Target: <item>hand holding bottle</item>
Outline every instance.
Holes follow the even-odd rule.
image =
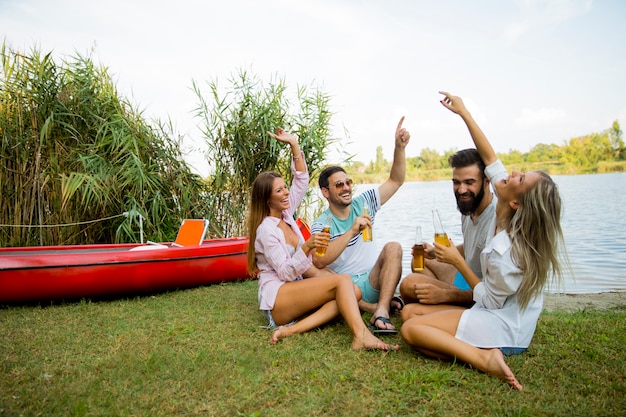
[[[330,240],[330,216],[327,216],[323,226],[322,231],[318,234],[320,238],[324,240],[325,244],[321,246],[317,246],[315,252],[317,256],[324,256],[326,252],[328,244]]]
[[[448,246],[437,244],[436,243],[434,252],[436,257],[437,261],[449,264],[454,266],[458,269],[461,264],[465,262],[463,257],[456,246],[457,245],[451,244]]]

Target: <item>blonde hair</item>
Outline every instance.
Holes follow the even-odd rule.
[[[536,171],[540,176],[540,180],[530,189],[518,196],[520,201],[520,206],[513,216],[509,225],[509,233],[512,243],[511,255],[514,261],[523,272],[523,280],[518,291],[519,302],[522,308],[526,307],[531,300],[542,292],[551,273],[556,282],[562,282],[562,270],[560,260],[559,249],[565,247],[560,221],[562,206],[562,202],[557,186],[547,173],[540,171]]]
[[[257,229],[265,217],[269,215],[269,209],[268,202],[272,192],[274,179],[282,177],[278,173],[271,171],[259,173],[253,182],[250,197],[250,207],[247,221],[249,241],[247,255],[247,269],[251,276],[257,275],[258,270],[254,245],[256,239]]]

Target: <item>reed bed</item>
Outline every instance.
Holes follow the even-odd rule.
[[[203,92],[202,86],[195,81],[193,85],[199,104],[194,114],[199,121],[211,164],[211,174],[207,180],[210,191],[211,215],[216,224],[227,226],[224,230],[225,235],[244,235],[248,233],[245,226],[251,184],[260,172],[271,170],[278,172],[289,184],[291,180],[291,149],[268,136],[266,132],[282,127],[298,136],[301,149],[305,154],[310,177],[314,180],[328,158],[328,151],[344,155],[336,138],[331,137],[330,128],[332,113],[329,108],[329,97],[317,88],[298,87],[293,105],[284,79],[271,80],[266,83],[243,69],[236,74],[231,77],[225,87],[221,88],[216,81],[207,82],[208,93]],[[309,195],[297,215],[301,216],[316,201],[309,189]]]
[[[245,71],[240,71],[222,91],[215,82],[208,82],[209,92],[206,98],[198,83],[192,82],[199,104],[194,113],[201,127],[212,174],[205,179],[192,172],[184,159],[184,138],[177,134],[169,122],[152,121],[127,99],[119,94],[106,68],[95,65],[91,58],[78,55],[57,62],[51,53],[43,54],[36,48],[26,53],[13,50],[4,42],[0,51],[0,134],[2,141],[0,152],[0,246],[17,246],[125,242],[139,242],[139,215],[147,237],[154,241],[173,240],[183,218],[207,218],[210,223],[210,235],[215,237],[244,235],[250,185],[259,172],[272,169],[291,179],[289,149],[265,134],[281,126],[298,135],[313,178],[338,140],[330,136],[329,97],[316,88],[298,87],[294,106],[290,101],[284,79],[266,83]]]
[[[44,55],[35,49],[26,54],[10,50],[3,42],[1,53],[2,67],[0,82],[0,134],[2,138],[0,180],[3,197],[0,201],[0,246],[16,246],[139,241],[138,215],[144,216],[146,232],[155,241],[174,237],[182,218],[204,216],[206,205],[203,201],[206,186],[200,177],[192,173],[184,162],[180,144],[165,124],[158,122],[153,126],[146,122],[142,113],[118,93],[106,68],[96,66],[89,57],[76,56],[57,64],[50,53]]]

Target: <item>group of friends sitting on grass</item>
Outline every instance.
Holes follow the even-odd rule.
[[[259,174],[252,185],[248,229],[249,235],[248,270],[258,278],[258,304],[273,331],[270,343],[316,328],[339,317],[344,319],[352,334],[351,349],[398,350],[399,346],[385,343],[378,336],[399,333],[390,320],[392,313],[399,312],[402,318],[401,337],[412,348],[429,357],[458,360],[502,380],[519,391],[523,388],[505,361],[506,356],[524,352],[531,342],[543,304],[543,290],[550,276],[560,280],[559,248],[564,240],[560,224],[561,200],[556,183],[543,171],[508,173],[489,142],[459,97],[441,91],[443,107],[462,117],[476,148],[460,150],[450,157],[453,189],[462,218],[463,244],[426,244],[424,269],[402,277],[402,246],[397,242],[389,242],[379,251],[374,243],[363,238],[363,231],[371,228],[377,212],[403,185],[406,169],[405,149],[411,138],[401,118],[396,128],[393,161],[388,179],[377,187],[353,197],[352,181],[341,166],[329,166],[322,171],[318,181],[321,194],[328,202],[328,207],[311,225],[311,236],[305,239],[294,219],[294,213],[306,194],[309,178],[305,157],[299,146],[297,137],[280,128],[269,136],[291,147],[293,182],[289,188],[280,174],[270,171]],[[362,321],[362,312],[372,313],[369,323]]]

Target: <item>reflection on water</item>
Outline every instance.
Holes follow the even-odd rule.
[[[567,272],[563,290],[549,289],[552,292],[581,293],[615,291],[626,291],[626,216],[622,213],[626,204],[626,173],[570,176],[552,176],[559,186],[564,203],[562,222],[569,257],[574,276]],[[438,208],[445,230],[455,243],[462,242],[460,215],[456,209],[456,203],[453,195],[451,181],[405,183],[398,192],[378,213],[374,227],[377,246],[382,247],[388,241],[399,241],[404,248],[403,265],[403,277],[410,272],[410,251],[414,237],[414,226],[421,225],[424,239],[433,242],[432,208]],[[369,186],[359,185],[357,193],[364,191]]]

